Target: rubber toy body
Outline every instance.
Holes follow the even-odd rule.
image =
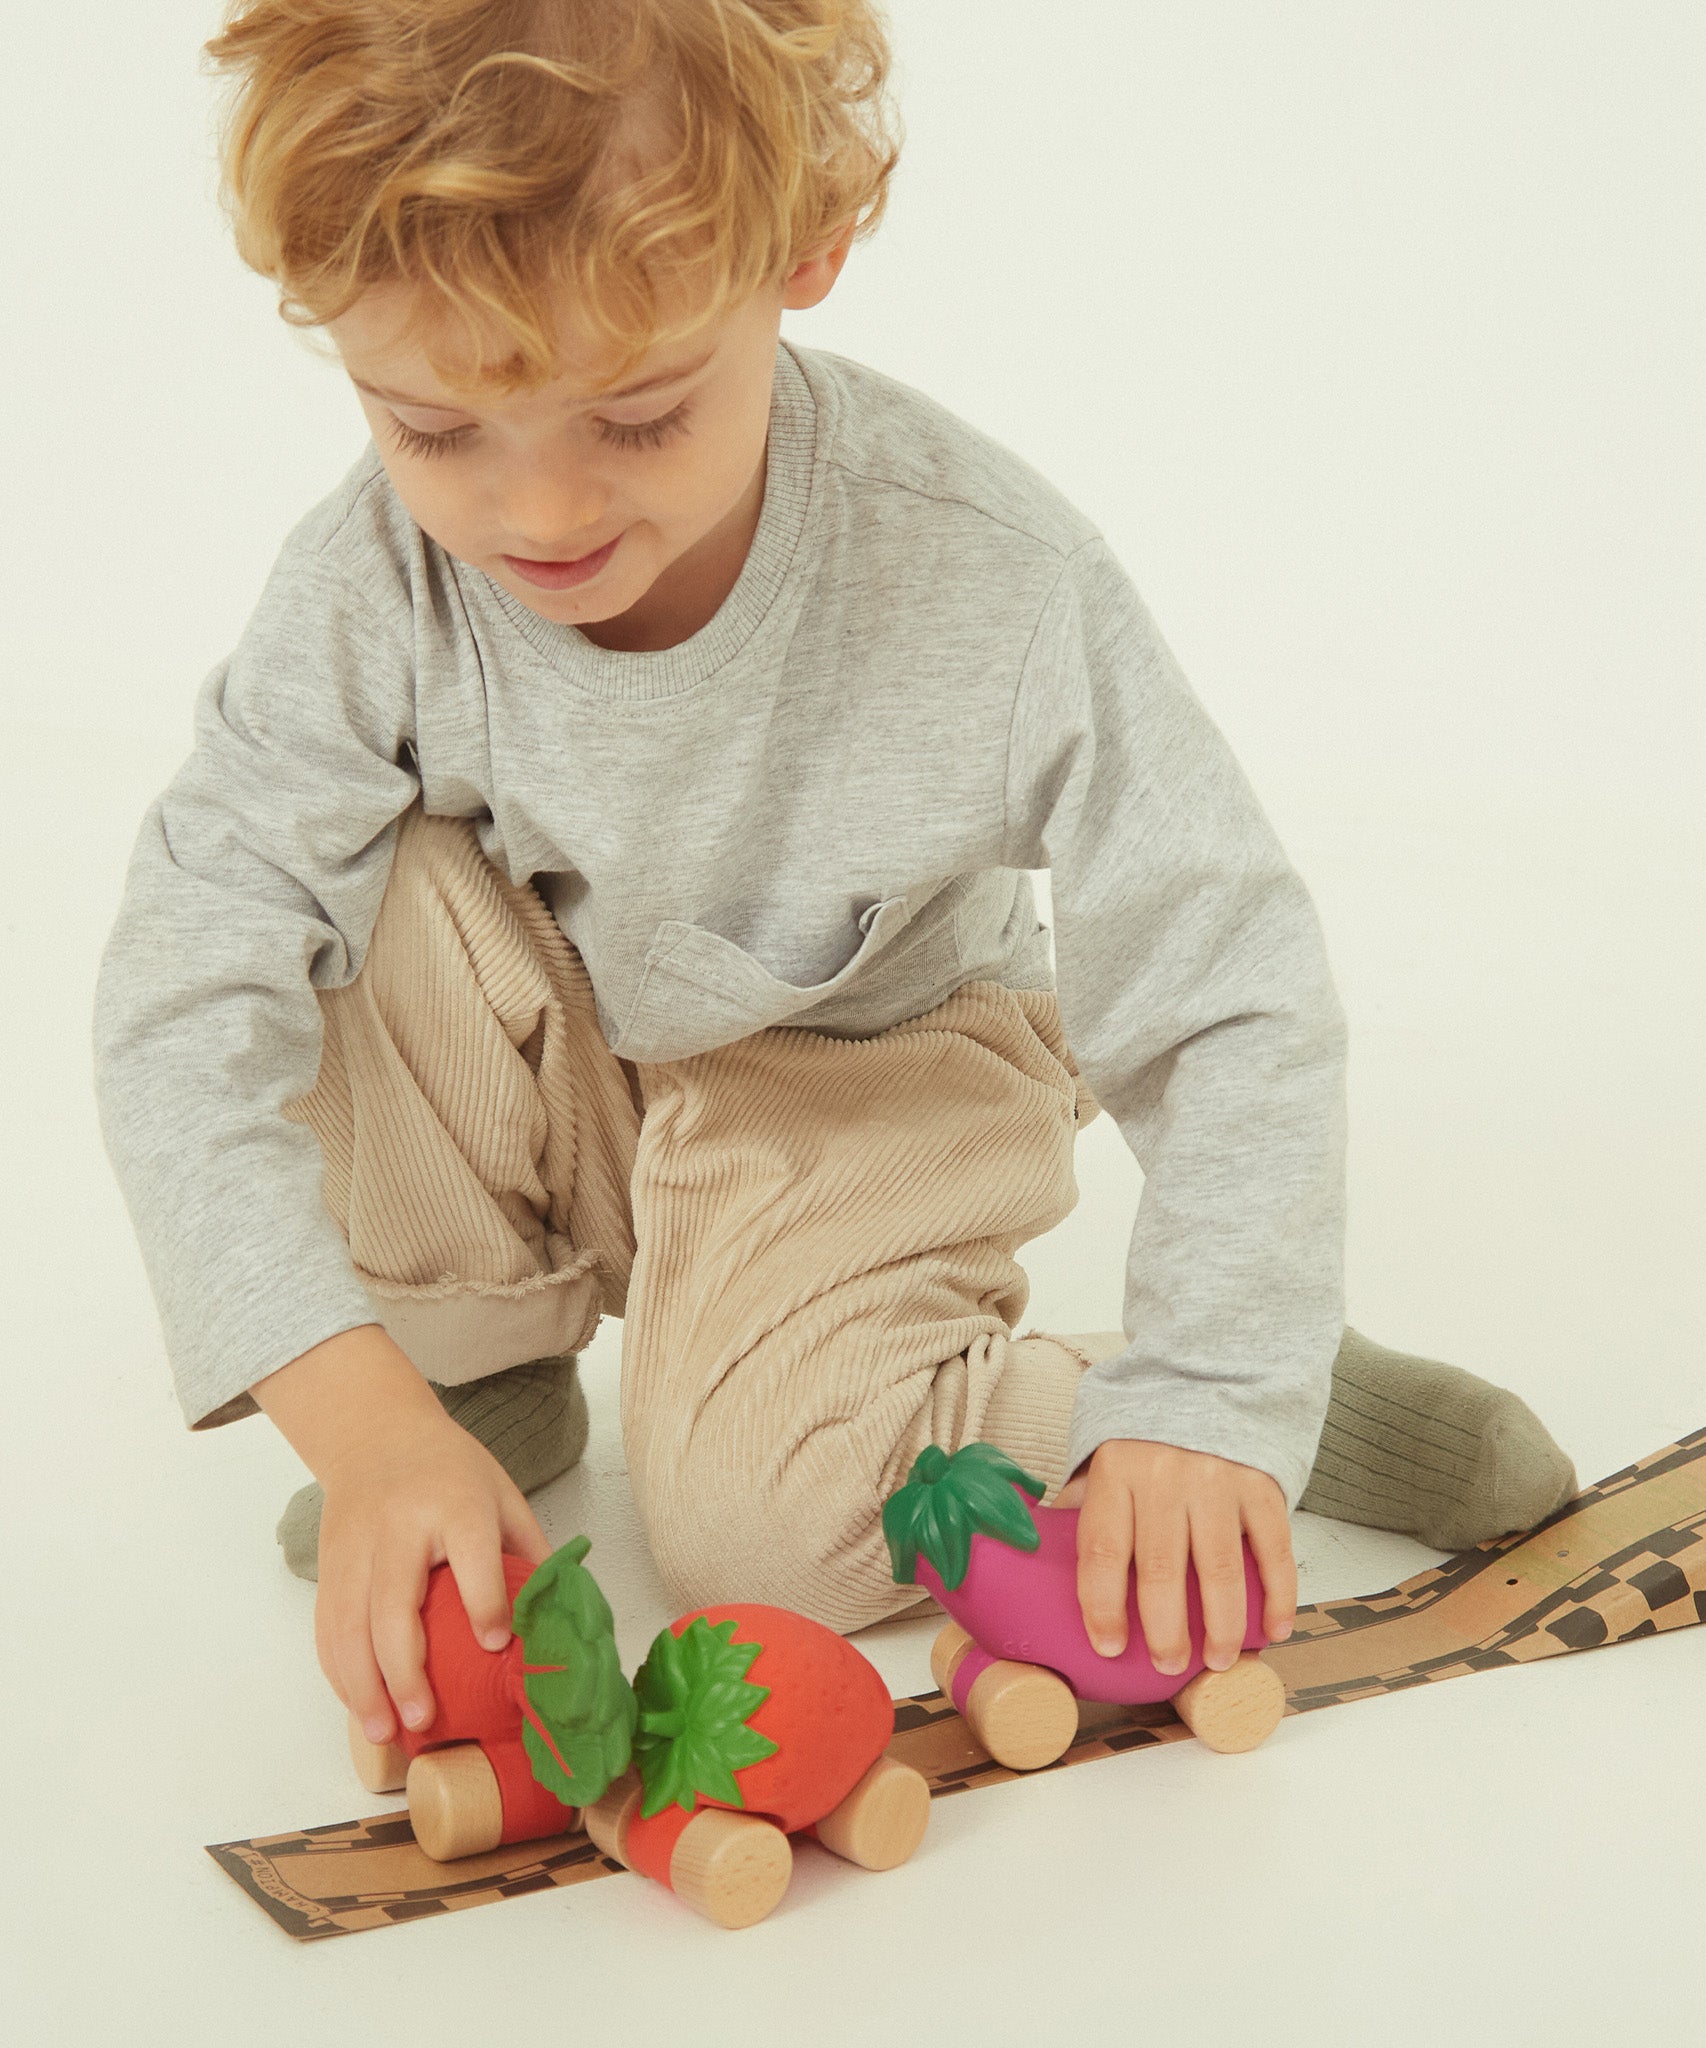
[[[916,1579],[975,1642],[953,1674],[953,1704],[963,1715],[971,1685],[994,1661],[1005,1660],[1041,1666],[1056,1672],[1080,1700],[1121,1704],[1152,1703],[1172,1698],[1203,1670],[1204,1633],[1200,1589],[1194,1565],[1187,1568],[1186,1597],[1191,1656],[1183,1672],[1161,1673],[1153,1664],[1138,1616],[1134,1582],[1127,1589],[1127,1648],[1115,1658],[1104,1657],[1093,1648],[1085,1629],[1077,1591],[1077,1535],[1079,1511],[1039,1507],[1014,1488],[1040,1538],[1036,1549],[1028,1553],[986,1533],[972,1534],[965,1578],[950,1590],[924,1554],[917,1556]],[[1244,1554],[1248,1622],[1242,1648],[1259,1651],[1268,1641],[1262,1627],[1264,1589],[1247,1541]]]
[[[409,1759],[454,1742],[477,1742],[496,1776],[503,1807],[502,1843],[525,1841],[564,1832],[578,1825],[578,1810],[563,1803],[537,1780],[522,1741],[524,1646],[515,1635],[502,1652],[487,1651],[475,1637],[449,1565],[434,1567],[420,1614],[426,1639],[425,1673],[438,1709],[432,1722],[420,1735],[400,1726],[395,1742]],[[512,1601],[533,1570],[525,1560],[505,1552],[502,1560],[507,1596]]]
[[[794,1611],[755,1603],[736,1603],[693,1610],[671,1623],[668,1633],[680,1639],[697,1620],[714,1630],[722,1623],[733,1623],[725,1638],[730,1649],[761,1645],[744,1672],[744,1683],[768,1694],[735,1724],[775,1749],[760,1759],[736,1768],[732,1799],[689,1787],[687,1809],[673,1801],[651,1816],[633,1815],[625,1829],[625,1857],[633,1869],[672,1889],[671,1864],[676,1844],[695,1815],[707,1807],[743,1812],[770,1821],[785,1834],[809,1832],[842,1803],[885,1753],[894,1731],[893,1704],[884,1681],[867,1659],[834,1631]],[[635,1682],[641,1693],[643,1730],[646,1693],[643,1677]]]

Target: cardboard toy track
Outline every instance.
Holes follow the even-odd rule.
[[[1532,1533],[1493,1540],[1376,1595],[1301,1607],[1292,1637],[1262,1653],[1286,1683],[1288,1715],[1463,1675],[1641,1638],[1706,1621],[1706,1432],[1705,1427],[1585,1490]],[[293,1937],[307,1941],[439,1915],[462,1908],[624,1872],[580,1832],[521,1843],[452,1863],[434,1863],[416,1845],[406,1811],[207,1847],[220,1866]],[[1007,1780],[1016,1774],[993,1763],[940,1692],[897,1700],[893,1754],[925,1774],[936,1798]],[[1168,1703],[1129,1708],[1084,1707],[1078,1740],[1050,1770],[1190,1738]]]

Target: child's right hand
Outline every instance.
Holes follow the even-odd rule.
[[[315,1625],[318,1662],[339,1698],[359,1719],[370,1741],[382,1743],[395,1734],[394,1710],[414,1733],[427,1729],[437,1708],[424,1672],[425,1641],[419,1614],[430,1570],[449,1563],[478,1640],[496,1651],[510,1639],[510,1606],[500,1558],[506,1549],[537,1564],[551,1547],[523,1495],[491,1453],[447,1414],[424,1379],[377,1323],[330,1338],[255,1386],[254,1397],[307,1462],[324,1490]]]

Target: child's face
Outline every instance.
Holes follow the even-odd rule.
[[[453,556],[482,570],[542,618],[588,628],[601,644],[639,649],[675,645],[709,620],[738,576],[762,507],[769,412],[781,311],[817,303],[830,289],[848,247],[847,239],[686,341],[655,350],[621,381],[621,388],[679,371],[667,383],[622,397],[585,395],[603,369],[565,321],[559,360],[573,367],[537,391],[507,395],[448,389],[434,376],[418,343],[401,337],[405,287],[376,287],[329,325],[396,493],[420,527]],[[615,548],[584,580],[572,581],[560,566],[603,551]]]

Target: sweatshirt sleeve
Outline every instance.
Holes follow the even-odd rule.
[[[210,673],[197,698],[192,752],[143,820],[97,980],[93,1030],[97,1100],[104,1139],[137,1234],[185,1419],[191,1427],[251,1411],[244,1390],[320,1341],[375,1317],[343,1237],[321,1199],[322,1158],[314,1134],[281,1114],[315,1082],[322,1040],[317,990],[349,983],[360,968],[389,871],[399,818],[419,791],[413,764],[413,663],[402,636],[355,585],[310,549],[287,544],[233,653]]]
[[[1064,1031],[1084,1079],[1117,1123],[1145,1175],[1125,1273],[1124,1348],[1084,1373],[1071,1422],[1069,1472],[1108,1438],[1152,1439],[1248,1464],[1273,1475],[1294,1507],[1311,1471],[1343,1325],[1346,1030],[1315,910],[1223,736],[1194,695],[1123,568],[1099,534],[1071,552],[1040,618],[1015,699],[1007,791],[1010,864],[1051,870],[1058,996]]]

